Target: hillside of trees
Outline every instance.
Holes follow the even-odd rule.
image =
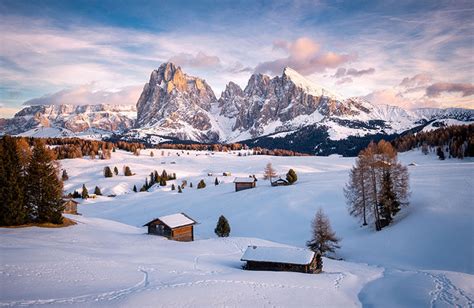
[[[457,125],[440,128],[432,131],[409,134],[395,139],[392,143],[396,148],[397,150],[402,152],[414,149],[419,148],[426,154],[431,151],[439,153],[443,152],[443,154],[438,154],[438,156],[443,155],[443,160],[445,155],[450,158],[455,158],[474,157],[474,124],[468,125]]]

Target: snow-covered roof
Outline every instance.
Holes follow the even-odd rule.
[[[194,224],[197,222],[190,218],[186,215],[182,213],[175,213],[177,214],[173,214],[159,217],[153,220],[146,224],[147,225],[156,220],[159,220],[166,225],[171,228],[173,228]]]
[[[251,183],[255,182],[255,179],[252,177],[237,177],[234,179],[234,183]]]
[[[302,265],[306,265],[310,263],[314,257],[315,253],[307,249],[292,247],[277,247],[255,246],[248,246],[247,249],[241,259],[241,261],[273,262],[274,263],[284,263]]]

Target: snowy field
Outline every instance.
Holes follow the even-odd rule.
[[[337,157],[295,157],[239,156],[228,153],[186,152],[167,150],[161,157],[161,150],[154,150],[155,157],[149,157],[149,150],[143,150],[140,157],[118,150],[110,160],[73,159],[60,161],[71,178],[64,184],[67,191],[80,190],[84,183],[91,193],[97,184],[104,195],[115,194],[115,198],[102,196],[82,202],[78,209],[82,216],[68,216],[78,221],[78,225],[60,229],[0,229],[0,275],[1,283],[0,306],[37,306],[45,304],[54,306],[199,307],[219,306],[264,307],[349,307],[353,306],[380,307],[473,307],[474,293],[474,159],[438,161],[434,155],[423,156],[419,151],[400,154],[400,159],[404,164],[417,163],[409,168],[412,194],[409,207],[403,208],[392,225],[380,232],[361,227],[359,222],[348,215],[342,190],[354,159]],[[280,272],[254,272],[241,270],[240,258],[247,245],[255,244],[271,246],[288,245],[303,247],[310,236],[310,222],[319,206],[329,216],[333,228],[342,239],[339,254],[343,261],[324,259],[324,273],[315,275]],[[200,223],[195,228],[195,242],[179,243],[148,235],[142,225],[156,217],[182,211]],[[282,176],[292,167],[298,173],[298,181],[294,186],[272,187],[261,178],[264,166],[270,161]],[[166,187],[154,187],[148,192],[132,193],[133,184],[140,189],[150,172],[164,170],[177,175],[177,181],[169,181]],[[235,193],[232,182],[235,176],[246,176],[254,173],[259,180],[255,189]],[[231,238],[217,239],[213,231],[219,215],[225,215],[231,226]],[[194,188],[186,187],[181,195],[170,189],[172,183],[180,184],[183,179],[193,183]],[[121,174],[112,178],[103,178],[104,166],[117,167]],[[123,177],[122,167],[128,165],[135,176]],[[205,179],[206,189],[196,190],[199,179]],[[232,172],[232,177],[221,176],[223,172]],[[214,186],[216,175],[222,184]]]

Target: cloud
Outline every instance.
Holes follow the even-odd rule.
[[[384,89],[380,90],[374,91],[363,97],[372,103],[382,105],[380,104],[397,106],[405,108],[409,108],[413,107],[412,105],[412,101],[404,97],[402,93],[399,92],[394,89]]]
[[[22,105],[58,105],[62,104],[83,105],[105,104],[116,105],[127,105],[136,104],[136,103],[144,86],[129,86],[115,91],[97,90],[94,88],[94,84],[89,84],[83,85],[70,89],[65,89],[55,93],[45,95],[41,97],[28,100]]]
[[[281,49],[286,52],[289,56],[273,60],[259,63],[255,68],[255,72],[264,73],[280,74],[285,67],[290,67],[305,75],[309,75],[318,72],[322,72],[329,68],[334,68],[348,62],[355,60],[357,57],[353,54],[340,54],[333,52],[321,52],[320,45],[311,39],[306,37],[302,37],[292,42],[281,40],[274,41],[273,45],[273,49]]]
[[[336,85],[337,84],[352,83],[353,81],[351,77],[345,77],[343,78],[342,78],[336,81]]]
[[[414,88],[424,86],[428,84],[433,80],[431,75],[427,73],[419,73],[412,77],[405,77],[400,84],[401,87],[408,88]]]
[[[457,92],[461,93],[463,97],[474,95],[474,84],[468,83],[458,83],[442,82],[438,82],[431,85],[426,88],[426,95],[429,97],[438,97],[441,93],[446,92]]]
[[[338,68],[338,69],[334,75],[331,77],[339,78],[346,77],[344,76],[358,77],[369,74],[373,74],[375,71],[375,69],[371,67],[371,68],[359,70],[352,68],[350,68],[348,69],[340,67],[342,68]]]
[[[221,61],[219,57],[215,56],[208,55],[203,52],[199,51],[198,53],[194,55],[187,53],[181,53],[170,58],[169,61],[182,66],[187,66],[197,68],[213,68],[221,66]]]

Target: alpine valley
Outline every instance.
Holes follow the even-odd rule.
[[[256,147],[278,148],[319,155],[339,154],[354,155],[371,140],[385,139],[390,140],[406,133],[454,124],[468,124],[474,122],[474,110],[455,108],[442,109],[430,108],[407,110],[394,106],[384,105],[380,102],[372,103],[360,97],[345,98],[313,83],[291,68],[285,68],[281,76],[272,77],[262,74],[252,74],[244,90],[234,82],[229,82],[219,99],[204,79],[188,75],[179,67],[168,61],[152,72],[149,81],[145,85],[136,105],[89,105],[85,106],[65,105],[43,105],[26,107],[10,119],[0,119],[0,133],[39,137],[73,136],[138,141],[153,144],[166,142],[233,143],[237,142]]]

